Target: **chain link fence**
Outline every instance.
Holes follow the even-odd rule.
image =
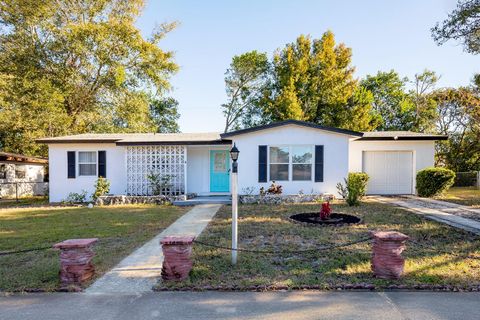
[[[456,187],[476,187],[480,189],[480,171],[471,171],[469,172],[456,172],[456,176],[455,181],[453,186]]]

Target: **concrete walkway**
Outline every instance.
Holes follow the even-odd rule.
[[[295,291],[290,292],[171,292],[149,293],[137,296],[127,295],[93,295],[60,293],[56,294],[40,294],[18,295],[0,298],[0,319],[19,320],[51,320],[55,319],[96,320],[164,319],[188,320],[215,319],[260,319],[267,320],[288,319],[292,320],[307,319],[384,319],[393,320],[416,319],[478,319],[480,293],[428,292],[337,292]]]
[[[438,200],[426,199],[413,196],[391,197],[372,196],[370,198],[374,200],[399,206],[417,214],[423,215],[428,218],[458,228],[480,235],[480,221],[475,220],[463,217],[467,214],[475,213],[476,209],[467,208],[463,206]]]
[[[204,229],[222,205],[216,204],[206,204],[195,206],[166,229],[144,245],[136,250],[130,255],[123,259],[120,263],[85,290],[85,294],[100,294],[104,293],[115,294],[137,294],[149,292],[159,279],[161,272],[163,257],[160,244],[160,240],[167,235],[193,235],[198,236]]]

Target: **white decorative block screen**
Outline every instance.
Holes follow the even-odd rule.
[[[170,180],[169,187],[164,190],[164,195],[180,195],[185,194],[186,162],[186,146],[128,146],[126,155],[127,173],[127,195],[152,195],[153,191],[146,176],[151,173],[160,174],[160,176],[169,176]]]

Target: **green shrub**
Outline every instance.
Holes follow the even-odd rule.
[[[73,204],[84,203],[86,200],[87,195],[87,191],[86,190],[82,190],[80,193],[70,192],[66,199],[62,200],[61,202],[64,204]]]
[[[349,206],[358,205],[361,199],[366,193],[366,188],[369,178],[369,176],[365,173],[358,172],[354,173],[349,173],[347,179],[344,179],[345,185],[341,183],[337,183],[337,189],[339,193],[346,201]]]
[[[110,182],[106,179],[102,177],[99,177],[96,182],[95,186],[95,191],[92,195],[93,202],[94,200],[95,202],[97,198],[106,194],[110,191]]]
[[[451,170],[445,168],[435,167],[431,167],[419,171],[416,176],[416,182],[417,192],[420,197],[431,197],[440,194],[445,191],[449,189],[453,184],[455,180],[455,173]]]
[[[147,179],[152,190],[152,194],[155,196],[164,194],[168,194],[172,185],[171,181],[173,176],[169,175],[163,175],[159,173],[152,172],[147,175]]]

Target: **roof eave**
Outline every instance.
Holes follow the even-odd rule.
[[[348,135],[354,137],[362,137],[364,133],[360,132],[332,127],[323,126],[307,122],[296,120],[284,120],[286,121],[275,122],[270,124],[258,126],[250,128],[238,130],[221,134],[220,135],[222,139],[244,134],[265,130],[291,124],[297,125],[310,128],[327,131],[340,134]]]
[[[204,141],[120,141],[116,142],[117,147],[118,146],[137,146],[158,145],[227,145],[231,144],[231,140],[206,140]]]
[[[448,136],[400,136],[396,137],[362,137],[358,139],[355,140],[358,141],[379,141],[383,140],[396,141],[402,140],[411,141],[418,141],[425,140],[430,141],[435,140],[433,141],[440,140],[448,140]]]

